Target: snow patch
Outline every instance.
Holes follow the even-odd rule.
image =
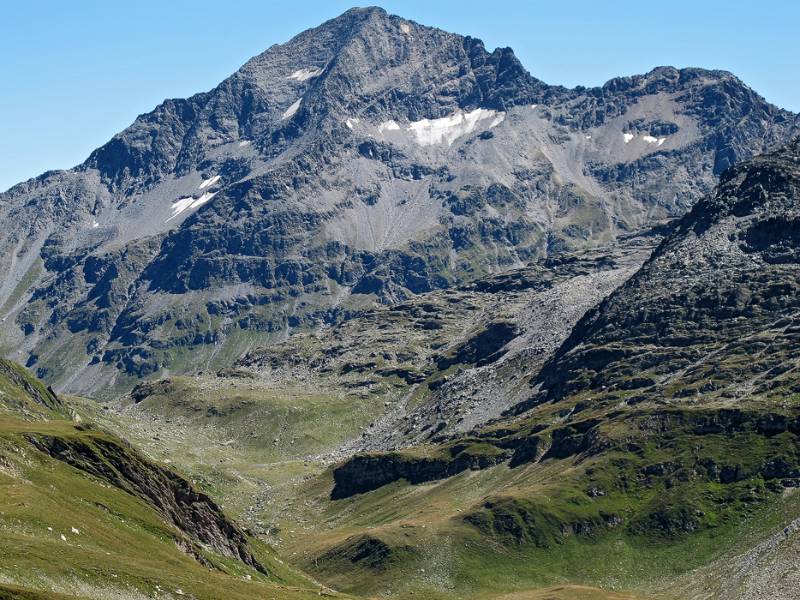
[[[399,124],[393,120],[389,120],[379,124],[378,128],[379,132],[383,133],[385,131],[399,130],[400,128]]]
[[[400,26],[401,31],[405,34],[407,34],[407,35],[411,33],[411,29],[409,25],[406,23],[401,23]]]
[[[216,175],[208,179],[206,179],[200,184],[199,189],[204,189],[213,186],[218,180],[219,182],[220,176]]]
[[[200,198],[195,200],[190,206],[192,208],[197,208],[201,206],[211,200],[216,194],[216,192],[205,192]]]
[[[99,227],[99,223],[95,220],[93,220],[91,227],[93,228],[97,228]]]
[[[360,119],[357,118],[349,119],[350,118],[346,119],[345,123],[348,128],[352,130],[354,127],[354,125],[359,123]]]
[[[186,210],[191,206],[195,199],[192,197],[188,197],[177,200],[173,202],[171,207],[173,215],[166,220],[168,221],[174,218]]]
[[[291,106],[289,106],[283,114],[280,120],[285,120],[290,118],[296,114],[300,107],[302,101],[302,97],[294,102]]]
[[[424,119],[410,123],[407,129],[415,138],[416,142],[423,146],[440,144],[445,143],[449,146],[458,138],[474,131],[480,122],[492,119],[489,128],[496,126],[504,120],[505,113],[487,109],[479,108],[467,113],[459,111],[450,116],[437,119]]]
[[[493,128],[503,122],[505,118],[505,114],[504,112],[500,112],[495,117],[489,125],[489,129]]]
[[[190,209],[194,209],[199,207],[210,201],[216,194],[216,192],[206,192],[199,198],[189,197],[180,199],[172,203],[171,210],[172,208],[172,215],[164,222],[167,222],[173,219],[185,211]]]
[[[302,82],[317,77],[323,73],[324,69],[320,68],[303,68],[295,71],[290,75],[286,78]]]
[[[80,534],[80,533],[79,529],[78,529],[73,526],[72,528],[71,526],[71,532],[74,534]]]
[[[630,142],[635,136],[633,134],[627,133],[623,133],[624,141],[626,144]]]
[[[592,136],[588,134],[583,137],[587,140],[591,140],[592,138]]]
[[[249,140],[244,140],[239,142],[238,146],[241,148],[249,146],[252,142]]]
[[[67,539],[65,535],[63,534],[61,534],[60,537],[61,540],[65,542],[67,541]]]
[[[666,138],[658,138],[648,135],[646,135],[642,137],[642,139],[649,144],[656,144],[657,146],[661,146],[666,140]]]

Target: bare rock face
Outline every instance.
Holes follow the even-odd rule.
[[[293,329],[339,321],[368,304],[393,302],[523,265],[536,258],[613,241],[619,234],[683,214],[714,186],[716,176],[729,166],[790,138],[797,116],[772,106],[728,72],[661,67],[645,75],[612,80],[601,88],[567,90],[532,78],[508,48],[488,52],[479,40],[435,30],[371,8],[352,10],[254,58],[215,89],[184,100],[168,100],[124,130],[73,170],[46,173],[0,194],[0,231],[2,348],[61,389],[85,393],[123,389],[136,377],[225,366],[255,345],[267,343]],[[755,231],[752,243],[763,243],[764,234]]]

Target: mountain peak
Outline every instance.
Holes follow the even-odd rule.
[[[540,99],[546,86],[529,75],[509,47],[488,52],[480,40],[421,25],[388,13],[379,7],[352,9],[312,29],[299,34],[284,44],[274,46],[250,60],[218,89],[239,98],[245,88],[260,112],[259,121],[271,132],[278,126],[280,137],[297,137],[302,131],[326,131],[343,126],[348,119],[368,118],[374,121],[436,119],[480,108],[503,110],[513,105],[535,103]],[[250,135],[256,137],[265,133],[263,129]]]

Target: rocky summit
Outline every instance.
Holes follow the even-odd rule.
[[[567,89],[542,82],[530,75],[508,48],[488,52],[479,40],[444,32],[372,9],[356,9],[256,56],[212,91],[183,100],[167,100],[96,151],[82,165],[67,171],[49,172],[0,194],[2,276],[0,303],[3,353],[31,368],[58,389],[95,395],[128,389],[138,377],[221,368],[249,350],[297,331],[339,322],[367,307],[391,303],[525,265],[529,261],[602,244],[685,212],[713,187],[716,177],[730,165],[786,141],[797,127],[797,116],[769,104],[728,72],[661,67],[645,75],[615,79],[602,87]]]
[[[0,194],[0,537],[0,598],[377,598],[452,600],[787,600],[797,597],[800,502],[800,116],[771,105],[729,72],[661,67],[594,88],[566,88],[534,78],[508,48],[488,51],[481,41],[421,25],[375,8],[357,8],[257,55],[212,91],[158,105],[71,170],[49,172]]]

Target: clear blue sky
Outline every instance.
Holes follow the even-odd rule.
[[[68,168],[83,161],[91,151],[167,97],[185,97],[212,88],[252,56],[354,6],[353,1],[296,0],[289,2],[262,0],[133,0],[122,2],[103,0],[10,0],[0,5],[0,190],[49,169]],[[419,22],[483,39],[488,47],[511,46],[531,73],[547,82],[568,85],[600,85],[613,76],[646,72],[657,65],[696,66],[731,70],[774,104],[800,112],[800,34],[800,2],[789,0],[675,0],[649,1],[517,0],[408,0],[375,2],[389,11]]]

